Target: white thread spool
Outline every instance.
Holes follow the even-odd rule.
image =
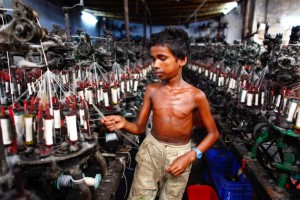
[[[84,88],[84,97],[87,101],[88,99],[88,88]]]
[[[34,82],[31,82],[32,91],[35,93],[36,93],[36,89],[35,84]]]
[[[78,96],[82,98],[80,99],[82,99],[86,98],[84,97],[84,93],[83,90],[79,90],[81,91],[78,91]]]
[[[18,114],[18,112],[14,112],[14,116],[15,128],[17,136],[17,143],[19,144],[23,144],[23,140],[22,138],[24,129],[23,131],[23,113],[19,112]]]
[[[229,89],[233,89],[233,86],[234,82],[233,84],[234,80],[233,78],[230,78],[229,83]]]
[[[33,142],[33,119],[34,115],[32,114],[24,114],[23,117],[24,115],[25,127],[25,143],[28,144],[32,144]]]
[[[66,119],[68,132],[70,141],[74,142],[78,140],[77,127],[76,118],[76,114],[72,114],[74,115],[66,115]]]
[[[117,88],[112,88],[112,103],[114,104],[118,104],[117,90]]]
[[[13,95],[15,91],[15,86],[13,82],[11,85],[10,83],[10,89],[11,93],[9,93]]]
[[[129,80],[130,84],[130,88],[133,88],[133,79],[131,79]]]
[[[265,92],[263,90],[261,93],[261,105],[264,105]]]
[[[106,92],[103,93],[104,97],[104,105],[105,107],[109,107],[109,100],[108,93]]]
[[[297,114],[295,125],[296,130],[297,129],[300,129],[300,115],[299,111],[300,105],[298,102],[297,106],[297,110],[296,108],[295,114]]]
[[[212,80],[213,78],[213,72],[210,72],[209,75],[209,80]]]
[[[259,93],[255,93],[255,106],[258,106],[259,104]]]
[[[254,94],[253,96],[253,93],[247,93],[247,100],[246,105],[248,106],[252,106],[253,98]]]
[[[279,107],[280,105],[281,99],[281,95],[277,95],[276,100],[276,107]]]
[[[197,70],[198,74],[201,74],[201,67],[198,67],[198,72]]]
[[[117,87],[117,94],[119,100],[121,98],[120,87]]]
[[[216,73],[213,73],[213,82],[216,82],[217,77]]]
[[[222,76],[221,75],[218,79],[218,86],[223,86],[224,84],[224,77]]]
[[[246,99],[247,91],[246,89],[242,89],[241,96],[241,103],[245,103]]]
[[[21,86],[18,82],[17,87],[18,91],[18,95],[21,95]]]
[[[209,72],[206,68],[204,73],[205,77],[208,77],[209,76]]]
[[[56,129],[60,129],[61,127],[61,113],[60,109],[54,109],[54,128]]]
[[[233,77],[232,82],[231,90],[232,89],[236,89],[236,81]]]
[[[89,88],[87,94],[89,95],[87,96],[89,105],[92,105],[94,102],[93,94],[94,96],[93,91],[93,89],[90,88],[90,90]]]
[[[1,118],[0,121],[1,129],[2,133],[2,137],[3,145],[9,145],[13,142],[12,141],[10,137],[11,133],[11,129],[9,121],[9,118]]]
[[[101,86],[100,91],[100,101],[103,101],[104,99],[103,88]]]
[[[66,82],[69,83],[69,74],[67,73],[65,74]]]
[[[61,75],[63,84],[67,84],[67,82],[65,74],[63,74]]]
[[[44,118],[44,134],[45,144],[48,146],[52,146],[53,144],[53,126],[54,120],[53,116],[51,116],[47,118]]]
[[[101,101],[101,90],[99,89],[97,89],[97,102],[100,103]]]
[[[27,87],[29,95],[32,95],[32,90],[30,82],[28,82],[27,85]]]
[[[80,126],[83,126],[85,130],[86,128],[87,130],[87,123],[85,117],[85,113],[84,109],[79,109],[79,114],[80,122]]]
[[[126,91],[129,92],[130,92],[130,83],[127,79],[126,84]]]
[[[293,121],[294,116],[296,112],[294,111],[296,111],[298,102],[296,100],[292,99],[290,100],[290,104],[287,117],[286,116],[286,121],[292,123]],[[298,115],[299,117],[299,114]]]
[[[133,91],[136,92],[137,92],[138,85],[139,81],[136,79],[134,80],[134,84]]]
[[[125,82],[123,81],[122,80],[120,84],[121,90],[121,91],[124,95],[125,91]]]
[[[10,88],[9,84],[10,86],[9,82],[6,81],[5,84],[5,89],[6,93],[9,93],[9,86]]]

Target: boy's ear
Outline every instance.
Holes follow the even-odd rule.
[[[184,59],[178,59],[178,62],[180,66],[185,66],[187,62],[187,57],[182,58]]]

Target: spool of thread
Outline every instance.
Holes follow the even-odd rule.
[[[34,115],[32,114],[24,114],[23,117],[24,115],[25,127],[25,143],[29,145],[34,143],[33,138],[33,119]]]
[[[109,107],[109,100],[108,93],[106,92],[103,93],[104,97],[104,105],[105,107]]]
[[[137,92],[138,85],[139,81],[136,79],[135,81],[134,79],[134,84],[133,91],[136,92]]]
[[[243,89],[242,88],[241,97],[241,103],[245,103],[247,94],[247,90]]]
[[[118,97],[117,90],[116,88],[112,88],[112,103],[114,104],[118,104],[118,98],[117,95]]]
[[[18,82],[17,87],[18,91],[18,95],[21,95],[21,86]]]
[[[28,82],[27,85],[27,87],[29,95],[32,95],[32,90],[30,82]]]
[[[31,87],[33,92],[36,93],[36,88],[34,82],[31,82]]]
[[[232,77],[232,82],[231,89],[236,89],[236,80],[233,78]]]
[[[286,116],[286,121],[290,123],[292,123],[294,118],[295,113],[296,114],[295,110],[296,111],[298,103],[296,100],[292,99],[290,100],[290,104],[287,117]]]
[[[1,129],[2,133],[2,137],[3,145],[8,145],[12,144],[11,131],[10,123],[9,118],[1,118],[0,121]]]
[[[84,88],[84,98],[88,100],[88,88]]]
[[[276,105],[275,103],[276,107],[278,107],[280,106],[281,99],[281,95],[277,95],[276,100]]]
[[[99,89],[97,89],[97,102],[100,103],[101,101],[101,90]]]
[[[209,75],[209,80],[213,80],[213,72],[210,72]]]
[[[84,182],[89,186],[93,186],[95,190],[96,189],[99,187],[101,179],[101,174],[96,174],[95,178],[89,177],[84,177]]]
[[[224,84],[224,77],[222,76],[221,75],[218,79],[218,86],[223,86]]]
[[[120,84],[121,90],[121,91],[124,95],[125,91],[125,82],[123,81],[122,80]]]
[[[129,92],[130,92],[130,83],[127,79],[126,84],[126,91]]]
[[[133,88],[133,79],[131,79],[129,80],[130,84],[130,88]]]
[[[45,144],[48,146],[52,146],[53,144],[53,129],[54,117],[51,116],[47,118],[44,118],[44,134]]]
[[[261,93],[261,105],[264,105],[265,92],[263,90]]]
[[[83,90],[82,90],[78,91],[78,93],[79,99],[81,96],[81,99],[84,99],[85,98]]]
[[[106,141],[106,142],[113,141],[114,141],[118,140],[118,138],[116,134],[114,133],[106,133],[105,137]]]
[[[8,93],[9,93],[9,86],[10,88],[9,84],[10,86],[9,82],[6,81],[5,84],[5,92]]]
[[[201,74],[202,71],[200,70],[203,68],[199,67],[198,68],[198,74]]]
[[[67,75],[63,74],[61,75],[63,84],[67,84],[66,76]]]
[[[93,89],[88,89],[87,94],[88,101],[89,105],[92,105],[94,103],[93,94],[94,96],[93,92]]]
[[[298,108],[296,112],[297,115],[295,125],[295,129],[300,129],[300,119],[299,106],[300,108],[299,102],[297,108]]]
[[[54,112],[54,128],[56,129],[60,129],[61,127],[61,113],[60,109],[55,109]]]
[[[121,97],[120,91],[120,87],[117,88],[117,94],[119,100]]]
[[[83,125],[85,120],[84,117],[84,109],[79,109],[79,113],[80,125],[82,126]]]
[[[78,140],[77,127],[76,118],[76,114],[71,114],[73,115],[67,115],[66,118],[67,127],[70,141],[74,142]]]
[[[213,82],[216,82],[217,78],[217,77],[216,73],[213,73]]]
[[[79,109],[79,114],[80,122],[80,126],[83,126],[84,129],[87,129],[87,123],[85,117],[85,113],[84,109]]]
[[[253,93],[247,93],[247,100],[246,105],[248,106],[252,106],[253,98],[254,94],[253,96]]]
[[[22,140],[24,130],[23,129],[23,113],[21,112],[14,112],[14,118],[15,128],[17,136],[17,143],[21,145],[22,143],[23,145],[23,138]]]
[[[257,93],[255,93],[255,104],[253,105],[258,106],[259,104],[259,94]]]

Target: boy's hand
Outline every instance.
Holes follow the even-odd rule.
[[[125,122],[126,122],[124,118],[122,116],[116,115],[110,115],[112,116],[107,116],[103,117],[100,121],[104,124],[109,131],[115,131],[117,129],[121,129],[125,126]]]
[[[185,170],[195,159],[192,154],[191,155],[190,152],[181,156],[174,160],[172,164],[168,167],[167,167],[165,171],[168,173],[169,173],[176,177],[176,176],[180,176]]]

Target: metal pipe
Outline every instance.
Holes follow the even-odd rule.
[[[101,154],[99,150],[96,150],[94,154],[95,159],[98,161],[102,170],[103,176],[106,176],[108,171],[107,163],[106,163],[105,159],[102,154]]]
[[[265,6],[265,10],[264,17],[265,22],[267,22],[268,9],[269,1],[270,0],[266,0]]]
[[[243,38],[246,38],[247,34],[250,33],[249,28],[250,12],[250,1],[252,0],[248,0],[246,1],[245,10],[244,25],[243,34]]]
[[[130,37],[129,22],[129,15],[128,4],[128,0],[124,0],[124,11],[125,23],[126,37],[128,42],[130,41]]]
[[[144,18],[143,25],[143,29],[144,39],[143,37],[144,41],[144,44],[146,44],[147,30],[146,28],[147,24],[147,13],[146,8],[145,6],[144,13]]]

